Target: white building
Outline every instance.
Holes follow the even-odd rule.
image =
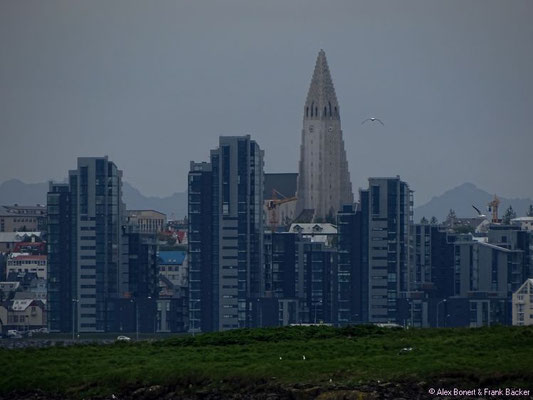
[[[331,246],[334,236],[336,238],[337,230],[336,226],[329,223],[292,223],[289,229],[289,232],[302,234],[302,237],[306,237],[310,238],[311,242],[320,242]]]
[[[6,271],[6,278],[11,272],[20,273],[36,273],[38,278],[47,279],[47,255],[32,255],[24,253],[13,253],[7,258]]]
[[[520,218],[515,218],[511,220],[511,224],[514,225],[520,226],[522,230],[531,231],[533,231],[533,217],[518,217]]]
[[[162,251],[158,253],[158,262],[159,274],[166,278],[177,288],[186,288],[188,285],[188,271],[187,252],[183,251]]]
[[[512,295],[512,324],[520,326],[533,325],[533,279],[530,278],[526,280],[522,286]]]
[[[141,233],[155,233],[163,231],[165,227],[167,219],[165,214],[154,210],[127,210],[127,216],[129,224],[136,226]]]

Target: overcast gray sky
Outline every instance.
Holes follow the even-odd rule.
[[[248,0],[220,1],[34,1],[0,0],[0,182],[14,177],[30,183],[63,178],[75,165],[77,156],[109,155],[124,172],[125,179],[148,195],[164,195],[185,190],[189,160],[205,161],[221,135],[251,134],[265,151],[266,172],[297,172],[304,103],[319,48],[325,49],[340,105],[342,126],[353,187],[366,186],[368,176],[401,175],[415,191],[416,205],[465,181],[505,197],[533,197],[532,172],[533,128],[533,1],[425,1],[252,1]],[[386,126],[360,123],[369,116],[381,117]]]

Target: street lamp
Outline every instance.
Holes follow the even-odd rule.
[[[152,297],[150,296],[147,297],[149,308],[151,310],[153,310],[151,306],[151,303]],[[154,332],[154,337],[155,335],[155,324],[156,316],[154,312],[153,314],[153,319],[154,323],[152,324],[154,329],[153,334]]]
[[[260,298],[257,298],[257,305],[259,313],[259,328],[262,328],[262,309],[260,301]]]
[[[132,298],[131,301],[134,305],[135,309],[135,321],[136,337],[137,342],[139,339],[138,312],[138,307],[137,300],[136,298]]]
[[[77,303],[79,303],[79,299],[72,298],[72,340],[76,339],[75,338],[75,320],[77,308]]]
[[[318,304],[322,304],[322,300],[319,300],[318,302],[314,304],[314,322],[316,325],[317,321],[317,306]]]
[[[437,303],[436,310],[436,327],[439,328],[439,305],[442,303],[446,303],[446,301],[448,300],[444,299]]]
[[[195,320],[194,313],[194,304],[200,302],[199,298],[195,300],[191,301],[191,311],[192,311],[191,315],[192,317],[190,323],[191,321],[191,327],[192,335],[194,338],[195,334],[195,329],[194,324]]]

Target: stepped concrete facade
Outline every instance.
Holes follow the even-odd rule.
[[[340,111],[326,58],[325,52],[320,50],[316,63],[305,105],[304,112],[297,192],[298,199],[296,216],[306,210],[313,210],[313,221],[323,221],[329,218],[333,220],[337,212],[345,204],[353,204],[354,201],[340,121]]]

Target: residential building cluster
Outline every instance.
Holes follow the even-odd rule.
[[[45,326],[51,331],[79,333],[112,332],[207,332],[244,328],[298,324],[394,324],[417,327],[473,327],[500,324],[533,324],[533,233],[531,217],[512,219],[509,224],[482,216],[458,219],[452,214],[442,225],[434,221],[413,222],[414,191],[398,176],[369,178],[354,198],[340,122],[340,109],[324,51],[319,53],[304,107],[299,173],[264,173],[264,152],[252,136],[222,136],[206,161],[190,163],[188,175],[188,214],[183,221],[167,221],[166,215],[155,210],[128,210],[122,199],[122,171],[107,157],[79,157],[75,169],[69,171],[67,183],[50,183],[46,207],[4,207],[0,219],[8,232],[0,232],[0,271],[6,279],[0,283],[0,319],[3,329],[30,330]],[[20,224],[37,232],[19,232]]]
[[[47,327],[47,267],[46,232],[19,231],[0,232],[0,329],[2,333],[12,330],[25,331],[42,329]],[[7,207],[3,209],[15,209],[19,210],[28,209],[34,211],[36,207]],[[35,229],[38,225],[19,226],[20,229]],[[39,222],[39,228],[43,227],[42,222]],[[15,218],[17,224],[20,218]]]
[[[497,324],[528,323],[523,312],[529,305],[513,306],[513,295],[531,275],[533,240],[528,219],[515,218],[510,226],[484,217],[460,219],[453,217],[440,226],[435,221],[415,225],[413,219],[413,190],[398,176],[369,178],[367,187],[359,190],[359,199],[354,203],[340,127],[340,112],[325,55],[320,51],[305,105],[298,174],[267,174],[262,171],[263,153],[250,136],[221,137],[218,148],[212,150],[209,162],[192,162],[189,173],[189,309],[190,331],[197,332],[249,327],[320,323],[339,325],[369,323],[424,327],[463,326],[471,327]],[[263,204],[263,219],[257,217]]]
[[[167,274],[168,251],[159,251],[159,237],[166,230],[166,215],[153,210],[127,210],[122,200],[122,172],[106,157],[78,158],[77,169],[70,171],[68,184],[51,183],[48,195],[48,268],[49,272],[48,289],[49,329],[53,331],[71,332],[133,332],[183,331],[185,326],[183,305],[187,296],[186,253],[180,254],[173,266],[176,270],[170,280]]]

